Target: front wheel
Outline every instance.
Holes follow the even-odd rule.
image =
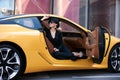
[[[20,53],[15,47],[8,45],[0,45],[0,80],[11,80],[16,78],[22,74],[24,69],[24,68],[23,65],[24,67],[23,62],[24,62]]]
[[[108,64],[108,70],[111,72],[120,72],[120,44],[118,45],[116,45],[111,51],[109,55]]]

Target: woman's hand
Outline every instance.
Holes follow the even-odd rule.
[[[54,47],[54,51],[57,52],[60,50],[56,48],[55,49]]]
[[[43,16],[41,20],[42,21],[43,21],[49,18],[49,16]]]

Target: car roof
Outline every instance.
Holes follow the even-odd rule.
[[[54,17],[66,20],[80,27],[87,32],[90,31],[86,29],[79,24],[78,24],[71,20],[62,16],[55,15],[51,14],[20,14],[18,15],[6,16],[7,17],[0,18],[0,21],[8,20],[20,18],[29,17],[40,17],[45,16]]]

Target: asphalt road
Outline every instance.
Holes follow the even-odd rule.
[[[22,76],[19,80],[120,80],[120,73],[111,73],[106,70],[78,70],[76,71],[56,71],[42,72],[38,73],[26,74]]]

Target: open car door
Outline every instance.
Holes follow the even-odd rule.
[[[109,46],[110,42],[110,34],[108,30],[106,28],[102,27],[96,27],[94,31],[92,31],[92,35],[93,35],[96,41],[96,45],[98,45],[94,47],[94,53],[93,51],[94,55],[93,61],[96,63],[100,64],[102,61],[104,57],[105,56],[106,56]],[[93,41],[93,39],[90,40]]]

